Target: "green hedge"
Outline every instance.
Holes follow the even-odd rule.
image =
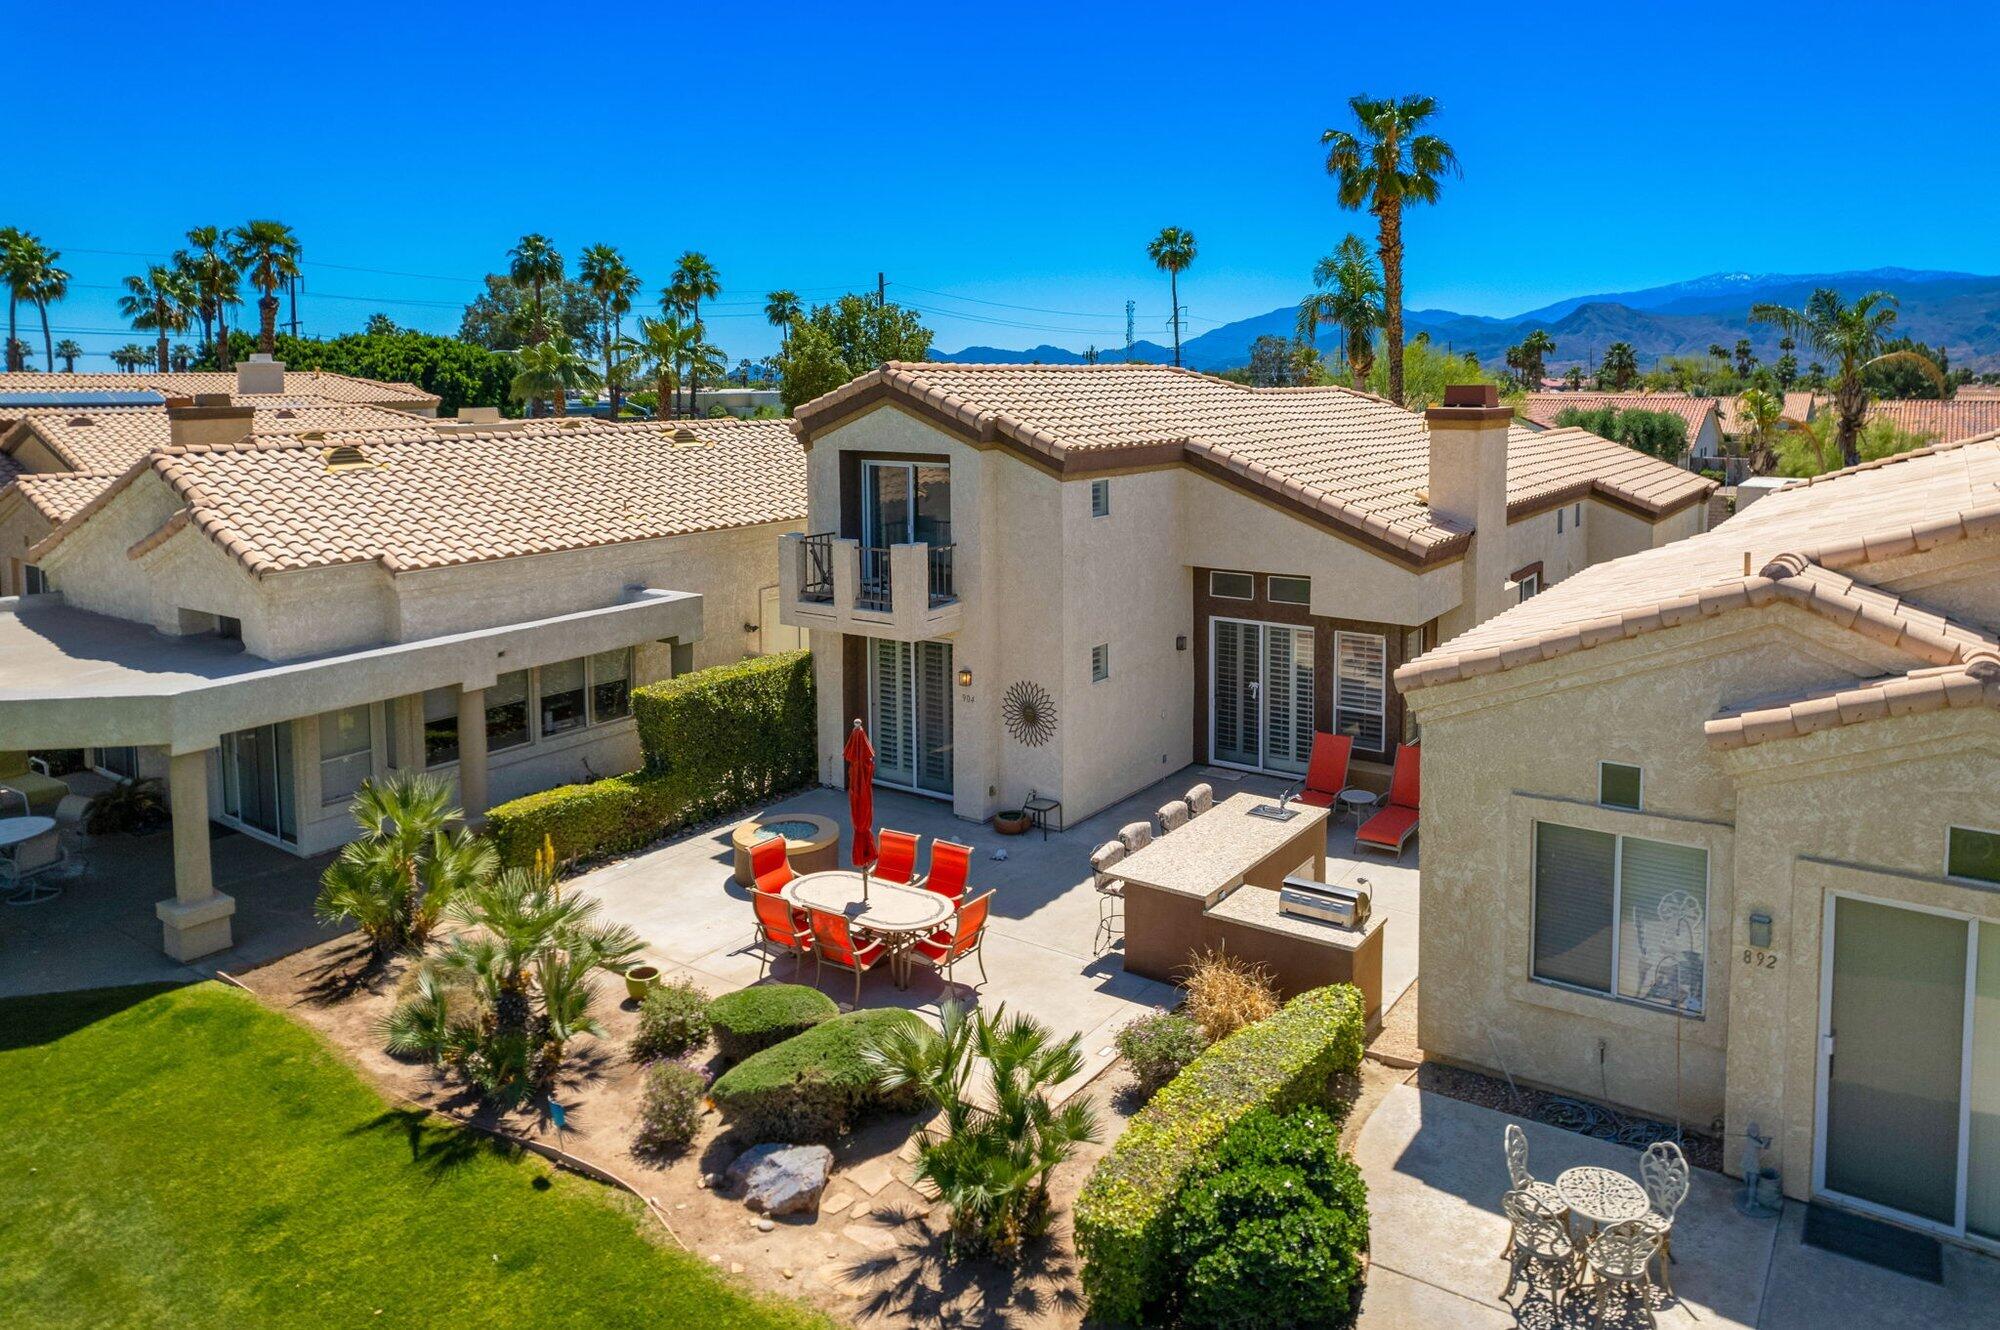
[[[924,1031],[931,1027],[913,1012],[885,1008],[856,1011],[830,1019],[784,1042],[752,1055],[716,1080],[710,1096],[729,1127],[758,1141],[817,1141],[831,1144],[873,1112],[914,1111],[921,1104],[921,1093],[915,1086],[891,1093],[880,1089],[862,1051],[873,1034],[902,1023]]]
[[[673,780],[637,772],[589,783],[559,786],[498,805],[487,812],[487,831],[504,865],[523,866],[530,863],[547,838],[553,843],[558,862],[640,848],[685,821],[686,801]]]
[[[636,689],[632,698],[647,772],[674,782],[685,795],[688,816],[699,819],[804,785],[815,778],[817,770],[817,720],[811,655],[803,650],[704,670]]]
[[[790,1039],[840,1014],[837,1003],[818,989],[798,984],[760,984],[719,996],[710,1002],[708,1012],[719,1053],[726,1062],[737,1062]]]
[[[1336,985],[1300,994],[1271,1017],[1243,1029],[1207,1049],[1152,1099],[1093,1171],[1075,1206],[1075,1241],[1083,1262],[1083,1288],[1094,1318],[1137,1326],[1167,1291],[1167,1248],[1174,1207],[1184,1186],[1237,1122],[1258,1108],[1280,1113],[1325,1100],[1331,1077],[1358,1067],[1363,1047],[1365,1001],[1351,985]]]

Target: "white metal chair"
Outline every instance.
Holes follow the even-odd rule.
[[[1561,1296],[1574,1286],[1578,1268],[1578,1252],[1570,1234],[1565,1214],[1544,1204],[1533,1191],[1511,1190],[1504,1193],[1500,1205],[1510,1224],[1510,1241],[1506,1255],[1510,1263],[1510,1275],[1500,1297],[1509,1297],[1518,1282],[1526,1282],[1532,1291],[1536,1266],[1549,1268],[1558,1276],[1552,1299],[1559,1305]]]
[[[1123,928],[1123,899],[1125,883],[1110,872],[1127,854],[1124,844],[1112,840],[1100,846],[1091,855],[1094,886],[1100,897],[1098,923],[1092,950],[1102,952]]]
[[[1153,838],[1152,824],[1148,821],[1139,821],[1123,826],[1117,834],[1117,839],[1128,853],[1136,852],[1150,844]]]
[[[1198,816],[1210,810],[1214,803],[1214,792],[1211,784],[1201,783],[1190,788],[1185,796],[1191,817]]]
[[[1554,1185],[1535,1179],[1528,1168],[1528,1144],[1525,1134],[1517,1124],[1507,1123],[1503,1134],[1505,1155],[1511,1190],[1531,1194],[1539,1207],[1550,1211],[1567,1223],[1569,1212]],[[1515,1243],[1515,1234],[1511,1231],[1501,1254],[1504,1258],[1509,1255]]]
[[[1162,836],[1186,825],[1191,815],[1189,806],[1184,800],[1173,800],[1161,806],[1157,812]]]
[[[1645,1227],[1645,1220],[1633,1220],[1610,1226],[1585,1243],[1582,1252],[1582,1272],[1587,1280],[1581,1291],[1594,1291],[1592,1321],[1601,1324],[1611,1293],[1638,1292],[1647,1325],[1658,1327],[1652,1309],[1652,1281],[1649,1270],[1660,1249],[1660,1238]]]
[[[1671,1238],[1674,1219],[1690,1188],[1690,1168],[1679,1146],[1673,1142],[1662,1140],[1647,1146],[1640,1159],[1640,1181],[1648,1197],[1649,1213],[1634,1222],[1659,1240],[1660,1286],[1669,1297],[1673,1296],[1669,1266],[1672,1262]]]

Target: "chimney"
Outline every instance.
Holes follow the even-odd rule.
[[[489,424],[498,423],[503,419],[500,408],[496,406],[461,405],[458,409],[455,419],[461,422],[481,424]]]
[[[1429,455],[1428,503],[1433,516],[1473,530],[1472,540],[1462,559],[1463,585],[1460,605],[1443,616],[1439,633],[1445,641],[1508,608],[1505,588],[1510,567],[1506,500],[1508,435],[1513,411],[1499,404],[1498,389],[1491,385],[1447,386],[1442,405],[1428,409]]]
[[[228,393],[205,393],[196,395],[192,405],[168,405],[167,410],[171,445],[178,446],[219,445],[235,443],[254,431],[255,414],[254,407],[233,405]]]
[[[285,366],[268,355],[259,353],[252,355],[237,365],[237,394],[277,394],[285,392]]]

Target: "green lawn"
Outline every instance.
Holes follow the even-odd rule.
[[[0,1321],[10,1327],[388,1327],[698,1326],[703,1330],[828,1326],[805,1307],[751,1296],[720,1279],[706,1262],[653,1239],[636,1201],[420,1115],[393,1109],[305,1030],[230,987],[203,985],[109,990],[0,1002]]]

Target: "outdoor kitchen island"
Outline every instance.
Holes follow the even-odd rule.
[[[1114,871],[1124,883],[1125,969],[1169,983],[1183,977],[1194,955],[1219,947],[1265,967],[1285,996],[1334,982],[1354,983],[1364,993],[1370,1029],[1379,1022],[1382,987],[1382,936],[1385,920],[1378,914],[1356,929],[1280,911],[1280,887],[1293,874],[1325,881],[1327,809],[1292,803],[1280,820],[1272,798],[1242,792],[1123,858]]]

